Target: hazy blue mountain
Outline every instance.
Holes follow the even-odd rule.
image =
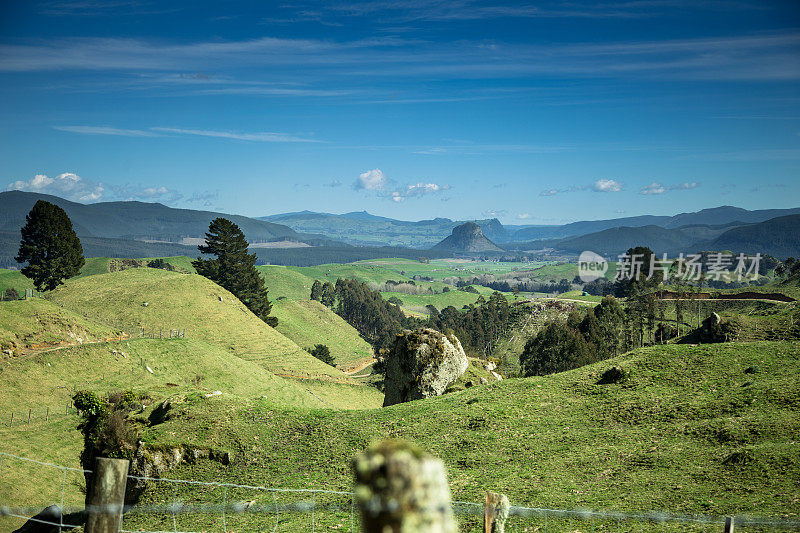
[[[753,223],[757,223],[784,216],[800,214],[800,208],[757,210],[750,211],[741,208],[730,206],[721,206],[716,208],[711,208],[692,213],[683,213],[674,216],[663,226],[673,228],[695,224],[704,224],[708,225],[727,224],[732,222]]]
[[[647,246],[660,255],[664,253],[674,256],[682,252],[686,254],[702,251],[725,251],[768,254],[781,258],[800,255],[800,215],[789,215],[754,224],[738,222],[716,225],[689,225],[676,228],[666,228],[654,225],[638,227],[617,227],[575,237],[560,239],[539,240],[507,245],[512,250],[539,250],[547,248],[568,254],[579,254],[586,249],[608,257],[614,257],[635,246]]]
[[[729,229],[714,239],[698,245],[704,250],[727,250],[751,254],[759,253],[772,255],[779,258],[793,257],[800,258],[800,214],[777,217],[763,222]]]
[[[730,206],[722,206],[689,213],[683,213],[672,216],[661,216],[647,215],[614,219],[575,222],[559,226],[525,228],[512,232],[509,236],[509,240],[513,242],[519,242],[543,239],[566,238],[594,233],[608,229],[620,227],[635,227],[656,226],[673,229],[692,225],[697,226],[711,226],[738,223],[757,223],[777,217],[795,214],[800,214],[800,208],[786,209],[756,210],[752,211]]]
[[[102,238],[167,241],[176,242],[185,237],[203,237],[211,220],[217,217],[225,217],[237,224],[251,243],[286,239],[315,244],[331,243],[321,235],[308,235],[299,233],[287,226],[237,215],[205,211],[172,208],[159,203],[148,203],[132,201],[83,204],[69,201],[55,196],[19,191],[0,192],[0,231],[18,232],[25,222],[25,217],[37,200],[42,199],[60,206],[67,212],[78,235]]]
[[[406,246],[416,248],[429,248],[449,235],[454,227],[464,222],[439,217],[428,220],[412,221],[398,220],[371,214],[365,211],[337,214],[310,212],[284,213],[262,217],[258,219],[284,224],[299,232],[323,234],[331,238],[354,245],[383,246]],[[508,231],[497,219],[475,220],[474,222],[481,226],[485,234],[493,239],[504,240]]]

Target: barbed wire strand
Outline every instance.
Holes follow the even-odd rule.
[[[67,470],[85,473],[92,473],[92,471],[79,468],[70,467],[36,460],[28,458],[15,455],[10,453],[4,452],[0,452],[0,456],[4,456],[9,457],[20,460],[35,463],[40,465],[47,466],[64,470]]]

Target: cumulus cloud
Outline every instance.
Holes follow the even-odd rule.
[[[609,179],[603,178],[593,182],[592,189],[597,192],[617,192],[621,191],[623,187],[622,183],[613,179]]]
[[[353,186],[357,190],[372,191],[383,197],[391,200],[397,203],[402,202],[409,198],[418,198],[429,194],[442,192],[451,189],[450,185],[431,182],[419,182],[401,186],[397,186],[395,182],[391,180],[379,169],[372,169],[360,174]],[[335,185],[331,183],[331,187],[339,185],[337,180]]]
[[[19,180],[9,184],[5,190],[17,190],[55,195],[70,200],[80,202],[96,202],[102,198],[106,189],[102,183],[84,179],[73,173],[63,173],[52,178],[42,174],[38,174],[28,181]]]
[[[361,190],[380,191],[385,189],[388,182],[388,180],[384,173],[379,169],[372,169],[360,174],[355,183],[355,188]]]
[[[531,214],[529,213],[521,213],[517,215],[517,218],[523,220],[529,219],[531,218]]]
[[[654,181],[648,185],[640,188],[640,194],[645,195],[658,195],[666,193],[670,191],[679,190],[688,190],[697,187],[697,182],[687,182],[670,185],[664,185],[658,182]]]

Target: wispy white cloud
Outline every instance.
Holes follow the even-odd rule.
[[[526,220],[531,218],[531,214],[526,212],[527,213],[521,213],[517,215],[517,218],[521,220]]]
[[[190,135],[228,139],[261,142],[283,142],[318,143],[325,142],[320,140],[298,137],[284,133],[266,132],[247,133],[239,132],[175,128],[163,127],[154,127],[150,129],[159,132],[176,134],[181,135]]]
[[[330,182],[325,184],[322,184],[326,187],[334,188],[339,187],[343,184],[342,183],[339,179],[334,179]]]
[[[724,37],[600,43],[544,44],[472,41],[431,42],[390,37],[343,41],[312,39],[286,39],[269,37],[239,41],[211,41],[175,44],[139,39],[100,38],[75,38],[46,40],[33,44],[5,44],[0,47],[0,71],[47,71],[54,70],[183,71],[187,70],[253,68],[269,69],[273,79],[346,79],[362,88],[365,80],[434,76],[438,79],[490,79],[536,76],[640,78],[671,78],[717,80],[800,80],[800,65],[796,60],[796,51],[800,43],[800,32],[786,31],[778,33]],[[311,97],[316,90],[335,95],[337,91],[309,88],[287,89],[265,87],[254,92],[292,95],[308,91]],[[346,93],[353,88],[338,89]]]
[[[640,194],[645,195],[657,195],[664,194],[671,191],[682,190],[687,190],[696,188],[698,186],[697,182],[687,182],[668,185],[664,185],[658,182],[654,181],[649,184],[650,185],[645,186],[640,189]]]
[[[326,142],[317,139],[303,138],[284,133],[268,132],[256,132],[252,133],[229,131],[206,130],[163,127],[152,127],[147,130],[117,128],[108,126],[54,126],[54,129],[67,132],[91,135],[102,135],[136,137],[161,137],[165,134],[180,135],[189,135],[258,142],[286,142],[319,143]]]
[[[106,126],[54,126],[53,128],[60,131],[92,135],[107,135],[116,136],[139,137],[156,137],[160,135],[152,131],[133,129],[123,129]]]

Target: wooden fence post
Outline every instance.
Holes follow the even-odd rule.
[[[98,457],[95,462],[92,482],[87,489],[86,504],[88,513],[86,525],[86,533],[118,533],[122,516],[129,464],[128,460],[104,458]]]
[[[724,526],[723,533],[734,533],[734,521],[733,517],[726,517]]]
[[[363,529],[365,533],[401,532],[408,533],[456,533],[457,525],[452,512],[449,487],[444,466],[440,460],[405,442],[390,439],[370,446],[366,451],[357,455],[353,460],[356,482],[355,494],[361,511]]]
[[[509,513],[509,502],[506,495],[487,491],[486,496],[484,518],[484,533],[504,533],[504,526]]]

